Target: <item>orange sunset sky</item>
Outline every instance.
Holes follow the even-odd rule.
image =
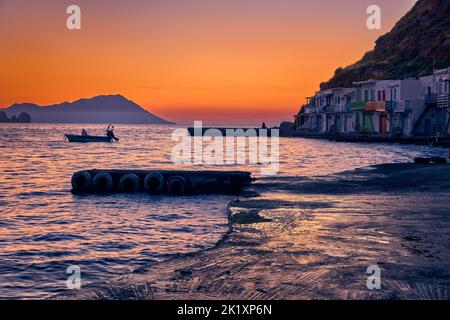
[[[255,124],[264,121],[274,124],[282,120],[291,120],[306,97],[316,91],[320,82],[329,79],[337,67],[351,64],[372,48],[377,37],[387,32],[414,4],[415,0],[342,0],[270,0],[187,0],[143,1],[83,0],[75,1],[53,0],[0,0],[0,108],[19,102],[31,102],[43,105],[58,103],[101,94],[121,94],[156,114],[179,123],[189,123],[196,119],[213,124]],[[382,30],[369,31],[366,26],[366,8],[373,3],[382,8]],[[80,5],[82,14],[82,30],[71,30],[66,29],[66,7],[71,4]]]

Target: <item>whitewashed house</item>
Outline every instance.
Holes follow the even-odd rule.
[[[333,97],[335,112],[335,119],[334,117],[335,125],[335,133],[351,133],[353,129],[352,125],[353,121],[353,115],[350,109],[350,104],[355,101],[355,89],[351,88],[334,88],[333,91]]]
[[[386,100],[386,109],[388,113],[388,131],[394,136],[411,136],[413,131],[414,124],[423,112],[425,103],[421,90],[421,81],[417,79],[407,79],[405,80],[393,80],[389,81],[385,98]]]
[[[449,86],[450,72],[450,67],[434,71],[432,75],[420,78],[422,95],[424,95],[424,110],[418,118],[413,128],[414,135],[425,136],[440,136],[449,134],[450,120],[448,112],[450,105],[449,100],[450,90]]]
[[[366,81],[354,82],[354,87],[356,91],[356,101],[350,105],[350,111],[354,112],[354,121],[353,125],[355,132],[370,134],[386,134],[388,130],[386,104],[385,100],[387,93],[387,89],[390,80],[368,80]]]

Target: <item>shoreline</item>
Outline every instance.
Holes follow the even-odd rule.
[[[418,136],[404,137],[394,137],[375,135],[353,134],[310,134],[291,132],[280,132],[280,137],[289,138],[315,139],[322,140],[327,140],[333,142],[360,143],[387,143],[392,144],[415,145],[425,145],[437,147],[450,148],[450,139],[447,137],[422,137]]]
[[[130,274],[115,277],[106,282],[87,285],[80,290],[65,293],[57,299],[152,299],[156,300],[229,299],[416,299],[450,298],[450,283],[448,279],[450,267],[450,254],[446,248],[450,234],[450,165],[385,164],[316,178],[294,177],[283,177],[257,180],[241,197],[228,205],[229,230],[213,248],[181,255],[137,270]],[[378,264],[382,271],[382,290],[368,290],[366,286],[366,267]]]

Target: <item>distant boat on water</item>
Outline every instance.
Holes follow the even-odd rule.
[[[92,142],[105,142],[109,143],[113,141],[113,139],[112,137],[104,136],[91,136],[75,135],[65,134],[65,136],[69,142],[87,143]]]
[[[86,143],[93,142],[107,142],[109,143],[115,141],[119,141],[119,137],[118,139],[114,134],[114,127],[111,125],[109,125],[106,131],[106,136],[93,136],[89,135],[85,129],[83,129],[81,135],[79,135],[65,134],[65,138],[70,142]]]

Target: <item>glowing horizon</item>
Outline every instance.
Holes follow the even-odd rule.
[[[305,0],[290,0],[274,1],[264,0],[232,1],[200,0],[178,1],[153,1],[133,0],[126,3],[119,1],[76,1],[82,11],[82,30],[70,31],[65,26],[67,15],[65,11],[72,1],[51,1],[0,0],[0,37],[2,44],[0,57],[0,109],[15,103],[27,102],[48,105],[106,94],[121,94],[158,116],[180,123],[202,120],[206,123],[274,123],[292,118],[306,98],[317,90],[320,82],[328,80],[337,68],[353,63],[374,46],[375,39],[385,33],[411,8],[415,1],[411,0],[391,1],[381,0],[377,3],[382,9],[382,30],[371,31],[366,28],[366,9],[372,2],[364,0],[329,1],[321,0],[311,3]]]

